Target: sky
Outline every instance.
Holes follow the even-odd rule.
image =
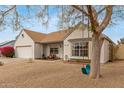
[[[37,13],[34,12],[37,12],[39,8],[35,8],[34,11],[32,8],[33,13],[29,13],[30,15],[30,19],[32,19],[27,21],[29,22],[22,22],[24,21],[20,22],[23,24],[23,28],[29,29],[35,31],[44,33],[48,33],[52,32],[57,31],[59,30],[57,26],[57,23],[59,19],[57,18],[57,14],[58,10],[56,8],[50,7],[49,14],[50,14],[50,18],[48,28],[47,28],[43,26],[42,26],[41,22],[37,21],[38,19],[33,16]],[[110,39],[111,38],[116,44],[117,40],[121,40],[119,39],[124,37],[124,20],[120,20],[117,22],[118,23],[107,27],[104,31],[103,33],[107,35]],[[16,36],[20,33],[21,30],[17,31],[13,31],[10,26],[9,28],[5,29],[4,28],[1,32],[0,30],[0,42],[2,42],[10,40],[14,40]],[[20,13],[20,14],[29,16],[29,15],[25,13],[28,11],[26,11],[24,6],[18,6],[18,10]],[[4,7],[2,6],[0,6],[0,7]]]

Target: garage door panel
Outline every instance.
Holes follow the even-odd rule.
[[[32,50],[33,51],[31,46],[24,46],[22,47],[17,47],[17,57],[20,58],[32,58],[33,56]]]

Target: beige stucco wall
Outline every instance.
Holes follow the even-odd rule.
[[[86,28],[84,31],[80,30],[76,30],[67,37],[64,41],[64,47],[63,45],[64,49],[64,60],[70,60],[71,58],[78,59],[91,59],[92,53],[92,41],[89,41],[89,57],[72,57],[71,54],[72,56],[71,49],[72,43],[69,41],[67,40],[71,39],[86,38],[88,38],[88,32]],[[104,40],[101,50],[101,53],[100,58],[101,56],[100,62],[103,63],[107,63],[105,62],[109,61],[109,41],[105,39]],[[90,37],[92,37],[92,33],[90,33]],[[81,41],[76,41],[79,42]]]
[[[115,54],[116,58],[117,59],[124,59],[124,44],[120,44],[119,46],[118,44],[116,51],[116,56]]]
[[[42,58],[43,52],[43,45],[39,43],[35,43],[34,48],[34,57],[37,58]]]
[[[15,43],[15,46],[20,46],[33,45],[34,43],[32,39],[23,31],[22,31],[17,39]],[[25,37],[22,37],[22,33],[24,36]]]
[[[105,39],[104,40],[103,44],[101,48],[100,63],[105,63],[109,61],[109,41]]]
[[[32,48],[32,54],[34,59],[34,43],[32,39],[23,31],[22,31],[16,41],[14,46],[15,48],[15,55],[17,58],[17,54],[16,56],[17,52],[16,47],[25,46],[29,46],[29,44]],[[24,36],[25,37],[22,37],[22,33]]]
[[[72,55],[71,50],[72,43],[69,41],[67,40],[72,39],[77,39],[84,38],[88,38],[88,33],[87,29],[84,29],[82,32],[82,29],[78,29],[74,31],[64,40],[64,46],[63,44],[64,50],[64,60],[71,60],[69,59],[73,56],[70,55]],[[90,51],[91,53],[91,48],[90,50],[91,46],[91,41],[89,41],[89,54],[91,54]],[[85,57],[74,57],[78,59],[82,59]],[[93,34],[89,33],[89,37],[91,37],[91,35]],[[89,59],[91,56],[92,55],[89,55]],[[84,58],[87,59],[88,59],[88,57]],[[77,42],[78,42],[78,41],[77,40]]]

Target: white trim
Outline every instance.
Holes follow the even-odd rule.
[[[71,55],[70,59],[90,59],[88,57],[84,56],[84,57],[72,56]]]

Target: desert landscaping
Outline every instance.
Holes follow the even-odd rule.
[[[72,64],[62,62],[62,61],[51,61],[38,60],[34,60],[34,62],[29,62],[29,60],[13,58],[1,58],[0,61],[4,62],[4,66],[0,66],[0,87],[2,88],[7,87],[11,88],[10,87],[14,88],[17,87],[38,88],[42,88],[44,87],[49,88],[53,87],[60,88],[62,87],[67,88],[73,88],[94,87],[124,87],[124,61],[115,61],[110,63],[102,64],[101,65],[101,71],[102,77],[99,79],[98,80],[90,79],[86,75],[82,75],[81,71],[80,70],[82,66],[83,62],[82,64],[76,64],[70,63]]]

